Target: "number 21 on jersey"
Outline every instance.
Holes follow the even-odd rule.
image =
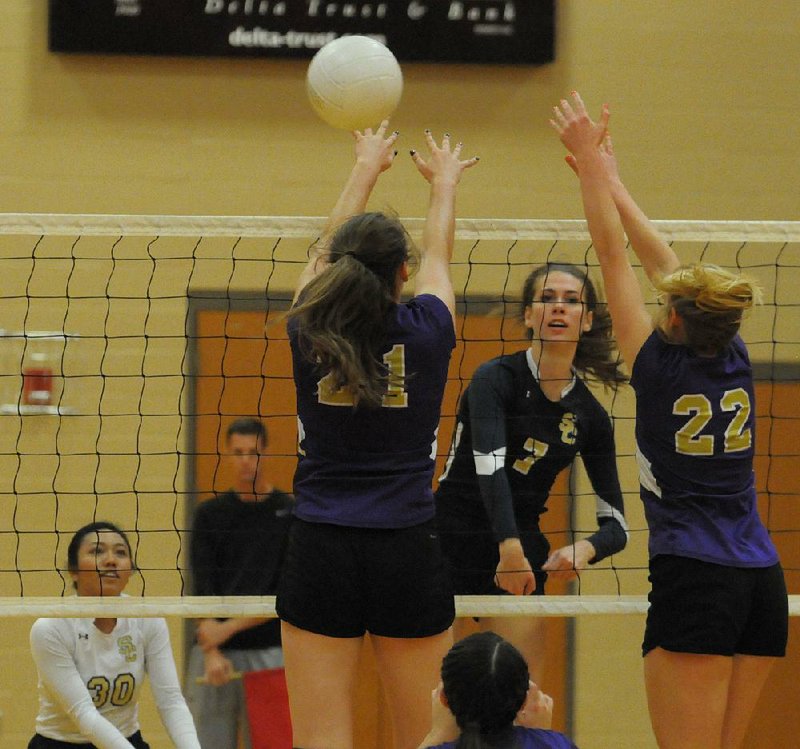
[[[405,376],[405,346],[401,344],[395,344],[390,351],[383,355],[382,359],[388,371],[389,377],[387,391],[382,400],[382,408],[406,408],[408,404],[408,395],[404,388]],[[318,403],[333,406],[353,406],[353,400],[352,393],[346,388],[334,389],[332,375],[328,373],[318,382]]]

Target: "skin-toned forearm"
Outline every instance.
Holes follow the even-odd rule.
[[[380,165],[369,159],[359,158],[355,162],[347,181],[324,227],[324,234],[329,234],[350,217],[362,213],[365,209],[369,198],[377,182],[381,172]]]
[[[602,161],[596,148],[576,154],[580,165],[580,186],[585,215],[594,247],[600,262],[616,263],[625,257],[625,242],[623,228],[612,194]]]
[[[221,646],[237,633],[257,626],[267,621],[267,618],[255,617],[244,617],[240,618],[232,618],[222,621],[211,619],[204,619],[199,622],[197,631],[198,642],[203,649],[207,650]]]
[[[265,617],[244,617],[240,618],[234,618],[226,620],[231,631],[231,636],[239,632],[256,627],[268,621],[269,619]]]
[[[640,208],[621,181],[617,179],[610,182],[612,197],[619,213],[625,232],[650,281],[654,282],[658,279],[674,271],[680,264],[678,257],[669,245],[661,236],[653,224]]]
[[[451,179],[435,177],[431,183],[430,198],[423,234],[423,259],[438,259],[446,263],[450,262],[454,242],[455,226],[456,182]]]
[[[395,154],[394,145],[398,135],[397,130],[386,136],[388,121],[384,120],[375,132],[368,128],[364,132],[354,131],[353,136],[355,141],[356,159],[345,184],[324,227],[322,239],[314,244],[309,251],[309,259],[301,274],[295,289],[294,301],[297,300],[304,287],[327,267],[328,242],[330,237],[341,224],[351,217],[364,211],[372,191],[381,173],[391,167]]]
[[[349,218],[363,211],[380,174],[380,169],[367,160],[359,159],[354,165],[347,182],[324,227],[321,241],[315,242],[309,249],[308,261],[300,277],[296,291],[295,301],[306,284],[327,267],[327,240],[337,227]]]
[[[399,134],[396,130],[386,135],[389,124],[388,120],[383,120],[375,132],[368,128],[363,133],[356,131],[352,134],[355,140],[356,160],[343,189],[327,221],[324,232],[328,234],[349,218],[364,211],[370,196],[381,173],[391,167],[395,154],[394,146]]]
[[[638,280],[628,260],[621,218],[613,198],[606,167],[600,150],[605,134],[609,113],[605,105],[599,125],[592,122],[579,95],[573,91],[571,105],[565,98],[554,110],[554,119],[550,122],[559,134],[561,140],[575,158],[587,223],[601,269],[617,342],[624,357],[631,367],[640,348],[652,331],[652,322],[646,310]]]

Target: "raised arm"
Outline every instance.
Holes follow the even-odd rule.
[[[327,267],[327,240],[337,227],[349,218],[364,211],[371,193],[381,173],[392,165],[396,153],[394,146],[398,136],[397,130],[387,136],[388,120],[384,120],[375,132],[368,128],[363,133],[359,131],[354,132],[356,160],[348,179],[326,223],[321,239],[310,248],[308,262],[302,271],[296,287],[294,297],[295,302],[304,287]]]
[[[630,368],[638,352],[652,331],[653,325],[645,306],[638,280],[627,257],[622,224],[614,201],[608,176],[600,151],[608,119],[608,110],[605,106],[599,124],[592,122],[579,95],[573,92],[571,105],[565,98],[555,109],[551,124],[558,133],[562,142],[574,156],[579,176],[584,210],[593,244],[598,258],[605,285],[617,343]]]
[[[618,211],[626,234],[650,281],[654,283],[660,278],[672,272],[679,267],[680,261],[671,247],[661,236],[653,224],[634,200],[621,180],[611,138],[607,132],[601,147],[601,157],[605,166],[613,199]]]
[[[477,156],[467,160],[459,159],[463,144],[459,143],[451,149],[449,134],[444,135],[441,146],[437,145],[430,131],[426,131],[426,139],[430,156],[425,160],[415,149],[410,152],[419,171],[430,184],[429,206],[423,232],[420,263],[415,282],[415,294],[433,294],[444,301],[451,313],[455,315],[455,299],[449,269],[454,244],[456,188],[464,171],[479,162]]]

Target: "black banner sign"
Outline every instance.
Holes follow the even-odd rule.
[[[49,47],[51,51],[127,54],[309,58],[328,41],[346,34],[361,34],[375,37],[388,46],[399,60],[413,61],[538,64],[554,60],[554,0],[140,0],[49,0]]]

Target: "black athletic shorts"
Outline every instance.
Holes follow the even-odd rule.
[[[650,581],[652,586],[643,647],[643,656],[656,647],[675,652],[730,656],[737,654],[780,657],[785,655],[788,632],[788,597],[781,564],[765,568],[742,568],[719,565],[691,558],[669,555],[660,555],[650,560]]]
[[[495,575],[499,560],[498,542],[489,528],[476,531],[474,521],[449,513],[445,519],[439,517],[439,524],[442,547],[453,583],[454,592],[458,595],[497,595],[508,594],[505,590],[495,584]],[[531,565],[536,581],[535,594],[544,594],[547,573],[540,569],[548,558],[550,546],[545,536],[537,529],[530,529],[519,533],[525,555]]]
[[[290,530],[288,546],[280,581],[276,607],[281,619],[301,629],[331,637],[358,637],[367,632],[380,636],[403,638],[420,638],[438,634],[451,627],[455,614],[452,588],[433,521],[402,529],[358,528],[308,522],[296,518]]]
[[[35,734],[28,744],[28,749],[97,749],[95,745],[90,743],[71,743],[45,737],[38,734]],[[126,738],[136,749],[150,749],[148,744],[144,741],[139,731]]]

